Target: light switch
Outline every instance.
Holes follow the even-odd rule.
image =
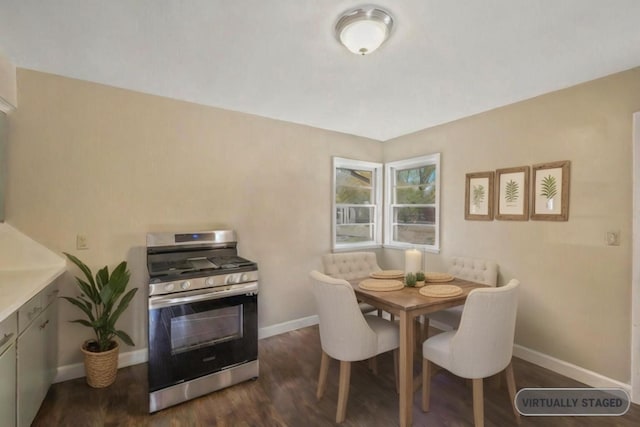
[[[606,233],[606,239],[607,245],[612,246],[619,246],[620,244],[620,239],[619,232],[615,231],[610,231]]]
[[[77,234],[76,241],[76,247],[78,250],[82,250],[87,249],[89,248],[87,235],[82,234]]]

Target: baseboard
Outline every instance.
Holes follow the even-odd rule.
[[[593,387],[612,387],[621,388],[631,394],[631,385],[602,375],[578,366],[517,344],[513,347],[513,355],[524,360]],[[262,339],[318,324],[319,320],[318,315],[314,315],[260,328],[258,332],[258,338]],[[85,375],[83,362],[75,364],[58,367],[55,383],[86,376]],[[147,348],[119,354],[119,368],[147,362],[148,358]],[[429,325],[442,330],[451,330],[449,326],[432,320]]]
[[[319,320],[317,315],[297,319],[258,329],[258,338],[262,339],[277,335],[302,328],[318,324]],[[77,363],[58,367],[54,381],[56,383],[83,377],[85,376],[84,363]],[[148,358],[148,351],[146,347],[143,349],[121,353],[119,354],[118,365],[119,368],[147,362]]]
[[[314,315],[306,317],[297,319],[262,328],[259,329],[258,338],[262,339],[277,335],[291,331],[314,325],[319,323],[319,319],[317,315]]]
[[[80,378],[85,376],[84,364],[83,362],[69,365],[61,366],[57,367],[56,376],[53,383],[61,382],[73,379]],[[147,347],[143,349],[120,353],[118,359],[118,367],[121,368],[146,362],[148,359],[148,354]]]
[[[520,345],[515,344],[513,350],[513,355],[526,361],[550,370],[554,372],[583,383],[592,387],[610,387],[623,389],[631,394],[631,385],[617,380],[612,379],[597,373],[581,367],[539,352]]]

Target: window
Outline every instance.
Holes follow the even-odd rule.
[[[333,249],[338,250],[380,246],[382,241],[381,222],[382,208],[382,164],[334,157],[333,162],[334,175],[333,180]]]
[[[385,246],[398,248],[413,247],[438,252],[439,248],[439,175],[440,153],[437,154],[388,163],[385,167],[386,187]]]

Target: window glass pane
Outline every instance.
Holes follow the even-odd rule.
[[[399,170],[398,169],[396,177],[396,183],[398,186],[409,185],[417,185],[431,183],[435,182],[436,172],[436,164],[430,164],[419,167]]]
[[[436,186],[436,165],[430,164],[418,168],[404,169],[396,171],[396,203],[401,204],[431,204],[435,203]]]
[[[435,206],[424,206],[419,207],[394,207],[394,222],[404,224],[435,224]]]
[[[345,186],[366,187],[371,188],[372,184],[371,181],[373,172],[369,170],[360,170],[345,168],[336,168],[336,180],[337,186]]]
[[[368,204],[372,203],[372,171],[350,169],[346,168],[336,168],[336,203],[345,204]]]
[[[371,204],[371,190],[355,188],[353,187],[336,187],[336,204]]]
[[[373,213],[373,207],[369,207],[339,206],[336,209],[336,224],[345,224],[368,223],[372,223]]]
[[[393,240],[412,244],[429,245],[435,245],[435,227],[424,225],[395,225],[393,228]]]
[[[440,153],[391,162],[385,166],[387,181],[385,190],[387,194],[385,210],[385,245],[398,248],[416,246],[426,250],[439,250],[439,178]]]
[[[371,224],[351,224],[347,225],[336,225],[336,243],[348,243],[367,242],[373,240],[373,228]]]
[[[382,242],[382,186],[382,165],[378,163],[334,157],[333,162],[332,232],[332,248],[342,250],[346,249],[379,246]]]

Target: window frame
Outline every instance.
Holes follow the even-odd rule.
[[[334,156],[332,160],[333,165],[332,184],[332,249],[334,252],[370,248],[382,248],[383,224],[383,164],[381,163],[356,160]],[[338,227],[336,214],[338,206],[336,202],[337,168],[372,171],[372,194],[374,199],[371,203],[361,206],[366,207],[372,207],[374,211],[370,223],[373,228],[373,240],[369,240],[365,242],[337,243],[337,233]]]
[[[384,240],[383,247],[388,248],[400,249],[415,248],[424,251],[440,253],[440,188],[441,184],[440,157],[440,153],[437,153],[428,155],[385,163],[385,177]],[[435,231],[435,240],[433,245],[423,244],[417,244],[393,240],[393,236],[394,224],[393,219],[394,208],[403,204],[395,203],[396,170],[401,170],[420,167],[435,164],[436,170],[435,201],[435,222],[433,226]]]

